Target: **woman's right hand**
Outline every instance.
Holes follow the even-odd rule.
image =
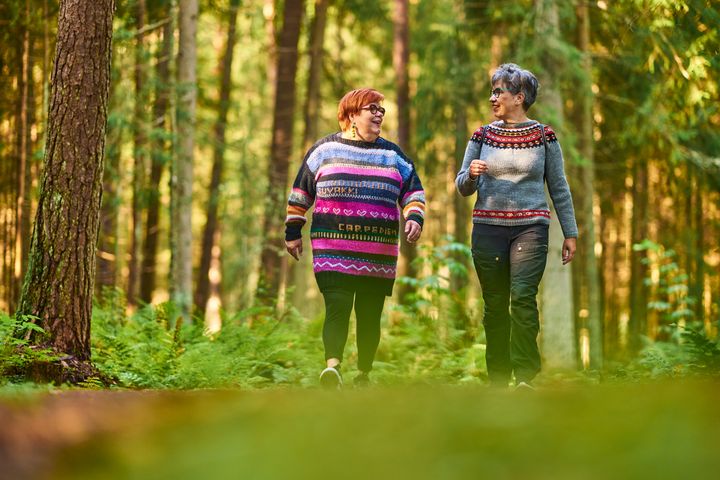
[[[302,238],[300,238],[295,240],[285,241],[287,251],[297,260],[299,261],[301,255],[303,250],[303,245]]]
[[[478,178],[481,174],[485,174],[488,170],[488,166],[486,162],[479,159],[475,159],[470,163],[469,170],[469,174],[470,178],[474,180]]]

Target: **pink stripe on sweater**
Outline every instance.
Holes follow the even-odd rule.
[[[322,250],[326,249],[331,250],[343,250],[352,252],[367,253],[394,256],[398,256],[399,248],[397,244],[386,244],[382,243],[358,241],[339,239],[316,238],[311,240],[313,250],[317,249]]]
[[[373,205],[360,202],[350,202],[330,201],[319,199],[316,203],[314,212],[317,214],[322,214],[342,216],[354,216],[366,218],[390,220],[396,220],[399,216],[399,212],[397,207],[386,207],[377,205]]]
[[[363,276],[387,278],[391,279],[395,278],[396,270],[394,266],[385,265],[347,259],[321,258],[316,258],[313,263],[314,272],[329,271],[334,271],[352,275]]]

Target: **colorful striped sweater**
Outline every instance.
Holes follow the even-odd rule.
[[[577,237],[578,233],[571,194],[564,171],[562,152],[555,133],[549,126],[544,126],[545,144],[543,140],[542,125],[535,120],[510,127],[500,120],[486,126],[483,141],[483,128],[478,129],[472,136],[467,146],[462,166],[456,177],[456,185],[459,192],[466,197],[478,191],[473,213],[473,223],[500,225],[523,225],[539,223],[550,224],[550,211],[546,200],[544,186],[546,182],[565,238]],[[488,172],[473,180],[469,175],[470,162],[478,158],[488,163]]]
[[[394,282],[399,251],[400,213],[405,220],[413,220],[423,226],[425,203],[424,191],[414,166],[397,145],[380,137],[373,143],[346,139],[338,132],[321,139],[308,151],[296,177],[288,202],[286,224],[286,241],[301,238],[301,230],[306,221],[305,214],[314,203],[310,233],[313,255],[313,268],[321,290],[326,286],[344,284],[350,285],[372,279],[367,285],[376,287],[390,296]]]

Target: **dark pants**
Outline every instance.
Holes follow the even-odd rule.
[[[380,341],[380,322],[386,294],[376,291],[338,287],[323,289],[322,293],[325,299],[326,315],[323,330],[323,339],[326,360],[330,358],[336,358],[342,361],[344,348],[347,340],[350,316],[354,303],[357,325],[358,369],[364,372],[369,372],[372,368],[372,364]]]
[[[472,236],[472,251],[474,263],[481,285],[485,308],[483,323],[487,342],[486,357],[488,373],[491,383],[506,386],[513,372],[518,382],[530,382],[540,370],[541,361],[537,341],[539,330],[539,316],[536,299],[539,285],[546,265],[548,246],[548,226],[540,224],[517,226],[505,226],[474,224]]]

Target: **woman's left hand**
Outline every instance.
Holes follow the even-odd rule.
[[[415,243],[419,239],[422,232],[422,228],[417,222],[412,220],[407,220],[405,226],[406,239],[410,243]]]
[[[573,260],[576,249],[576,238],[566,238],[563,243],[562,250],[562,262],[564,266]]]

